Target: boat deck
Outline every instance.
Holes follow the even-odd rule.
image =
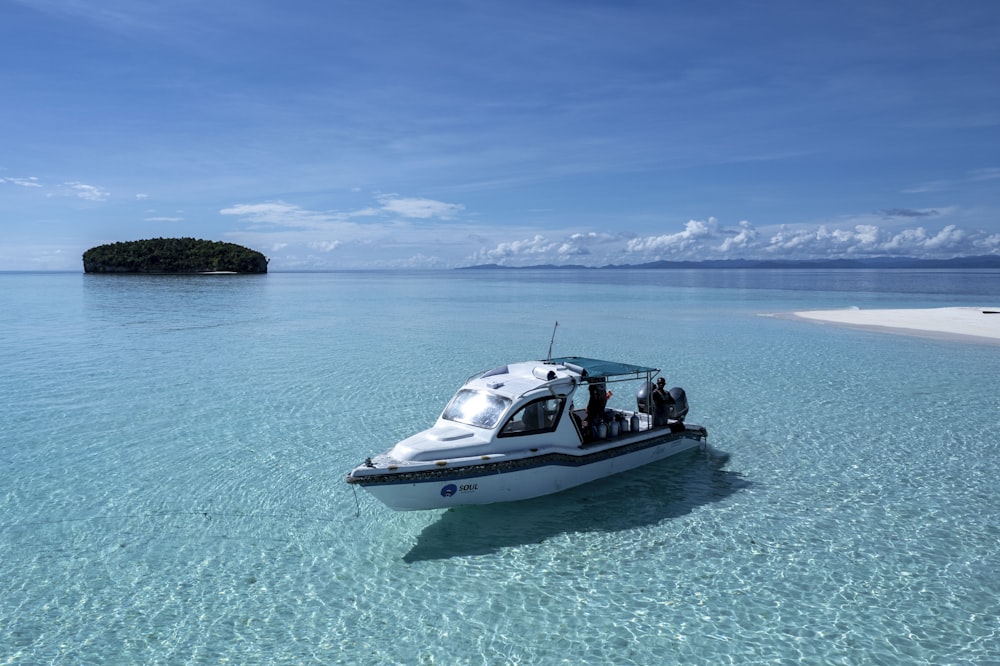
[[[662,426],[654,426],[652,416],[636,411],[613,409],[605,410],[610,418],[605,420],[605,437],[600,437],[599,432],[595,432],[586,422],[586,409],[576,409],[572,411],[573,418],[582,441],[581,448],[587,448],[630,437],[640,433],[656,430],[675,432],[683,431],[685,427],[682,421],[672,420],[667,424]],[[638,430],[631,430],[632,416],[637,416]],[[617,429],[610,425],[610,419],[614,419],[618,424]],[[625,430],[624,425],[630,429]]]

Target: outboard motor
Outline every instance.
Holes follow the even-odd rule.
[[[683,421],[688,412],[688,403],[684,389],[680,387],[673,387],[668,391],[675,403],[669,406],[668,418]],[[653,382],[646,382],[639,389],[636,396],[637,406],[637,411],[643,414],[653,414],[653,402],[652,395],[654,387]]]
[[[674,387],[669,390],[670,395],[674,400],[674,404],[670,406],[669,417],[682,422],[688,412],[688,403],[684,389],[679,387]]]
[[[637,403],[637,411],[643,414],[651,414],[653,410],[652,394],[654,387],[652,382],[647,381],[638,389],[636,397]]]

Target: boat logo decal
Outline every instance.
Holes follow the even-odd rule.
[[[441,489],[441,495],[444,497],[450,497],[460,492],[465,493],[474,492],[478,490],[478,484],[474,483],[469,483],[458,486],[450,482]]]

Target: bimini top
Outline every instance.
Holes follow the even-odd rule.
[[[605,377],[618,377],[632,375],[638,378],[643,375],[660,372],[658,368],[641,366],[618,362],[574,356],[551,358],[547,362],[564,365],[570,370],[581,371],[582,376]]]

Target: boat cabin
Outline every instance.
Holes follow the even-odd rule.
[[[452,398],[433,427],[399,442],[389,454],[396,460],[421,461],[462,458],[537,449],[541,447],[576,448],[586,447],[655,428],[648,392],[659,369],[578,357],[564,357],[544,361],[512,363],[472,376]],[[635,409],[610,406],[614,386],[622,382],[639,383]],[[676,409],[673,418],[674,427],[683,429],[682,416]]]

